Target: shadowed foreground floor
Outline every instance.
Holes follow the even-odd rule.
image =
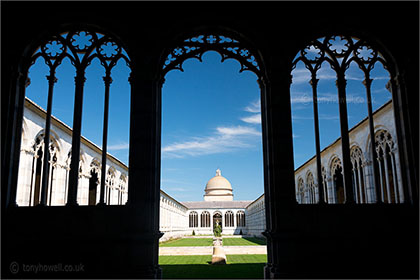
[[[252,279],[263,278],[263,268],[267,260],[267,255],[227,255],[227,265],[211,265],[211,255],[205,256],[159,256],[159,263],[162,269],[162,276],[164,279],[183,278],[187,279],[208,278],[231,278]]]

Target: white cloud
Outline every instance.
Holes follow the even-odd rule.
[[[232,127],[217,127],[214,135],[203,137],[196,137],[190,140],[187,140],[183,142],[173,143],[162,148],[162,154],[167,157],[181,158],[187,156],[197,156],[229,152],[235,151],[241,148],[250,148],[255,142],[255,136],[261,136],[261,132],[252,127],[238,126],[234,126]]]
[[[302,93],[293,93],[291,99],[291,103],[294,104],[303,104],[307,105],[312,103],[313,99],[312,94]],[[338,94],[336,93],[319,93],[318,96],[318,102],[319,104],[338,103]],[[354,94],[347,94],[346,97],[346,101],[347,103],[358,104],[365,103],[365,99],[362,96]]]
[[[247,117],[245,117],[241,118],[241,120],[247,123],[254,124],[261,124],[261,114],[254,114],[254,115]]]
[[[339,116],[338,115],[324,114],[320,113],[318,116],[319,120],[338,120],[339,118]],[[313,120],[313,116],[308,116],[296,115],[292,115],[292,120]]]
[[[309,82],[311,78],[311,75],[308,69],[303,68],[301,69],[294,69],[292,72],[292,83],[295,84],[301,84],[299,83]]]
[[[319,119],[322,120],[339,120],[339,116],[337,115],[323,114],[319,114]]]
[[[312,94],[310,95],[306,93],[292,93],[291,96],[291,104],[307,104],[312,102],[313,98],[312,99]]]
[[[107,146],[107,149],[110,150],[125,150],[129,148],[129,144],[127,143],[121,143],[119,144],[115,144]]]
[[[215,129],[223,136],[230,137],[230,136],[245,135],[261,135],[261,132],[258,132],[255,128],[251,127],[239,126],[235,126],[237,127],[219,127]]]
[[[257,100],[253,102],[243,110],[247,111],[245,112],[255,113],[259,113],[261,111],[260,107],[261,108],[260,100]]]

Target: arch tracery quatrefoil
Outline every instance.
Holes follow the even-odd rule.
[[[59,66],[64,58],[69,58],[72,64],[78,69],[84,70],[91,63],[94,58],[98,58],[101,64],[105,67],[106,71],[110,71],[117,63],[119,59],[124,59],[126,63],[130,68],[130,60],[124,49],[119,45],[109,36],[99,33],[83,30],[79,31],[75,31],[65,32],[54,36],[42,44],[38,50],[32,55],[32,65],[40,57],[44,58],[45,62],[53,72]]]
[[[349,36],[338,35],[333,35],[331,36],[323,37],[312,41],[304,48],[299,51],[294,60],[292,66],[294,70],[298,61],[302,61],[307,69],[308,69],[314,76],[324,62],[328,62],[335,71],[344,73],[349,67],[352,62],[355,62],[358,66],[365,74],[368,77],[370,71],[373,69],[376,62],[381,62],[386,69],[388,69],[388,65],[382,55],[376,49],[372,48],[368,42],[364,40]]]
[[[218,52],[222,57],[222,62],[229,58],[235,58],[241,65],[240,73],[246,70],[252,71],[260,77],[260,67],[256,58],[249,49],[245,47],[238,41],[227,36],[211,34],[203,34],[185,40],[168,54],[162,67],[165,74],[171,70],[176,69],[183,71],[182,65],[185,60],[189,58],[197,58],[201,63],[202,59],[202,56],[205,52],[210,50]]]
[[[378,130],[380,131],[376,132],[375,139],[375,145],[377,153],[379,154],[382,149],[383,154],[387,150],[387,146],[391,152],[392,151],[394,147],[394,142],[391,135],[388,131],[384,130]]]

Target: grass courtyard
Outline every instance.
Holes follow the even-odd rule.
[[[189,246],[193,247],[198,246],[212,246],[213,241],[212,238],[183,238],[180,239],[163,242],[158,245],[161,247],[180,247]],[[223,237],[223,246],[249,246],[266,245],[266,240],[264,239],[252,237],[240,238],[235,238]]]
[[[213,239],[211,238],[181,238],[183,239],[172,240],[160,243],[159,246],[162,247],[181,247],[188,246],[192,247],[199,246],[212,246],[213,244]]]
[[[227,255],[227,265],[211,265],[211,255],[199,256],[201,255],[195,255],[193,256],[159,256],[159,263],[162,269],[162,277],[165,279],[185,279],[222,278],[227,279],[231,278],[250,279],[254,279],[263,278],[263,270],[264,266],[267,261],[267,255]]]
[[[223,246],[251,246],[266,245],[266,240],[261,238],[250,237],[234,238],[224,237],[223,240]]]

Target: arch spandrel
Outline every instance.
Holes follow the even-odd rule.
[[[184,35],[182,39],[176,41],[178,42],[164,51],[160,61],[162,77],[171,70],[178,70],[183,71],[182,66],[185,60],[192,58],[198,59],[201,63],[203,54],[208,51],[216,51],[222,56],[221,63],[227,59],[236,59],[241,65],[239,72],[247,71],[251,71],[256,74],[259,79],[263,79],[264,77],[262,58],[260,56],[257,50],[245,42],[247,40],[239,39],[237,35],[229,32],[218,30],[213,31],[209,31],[195,32],[194,34]]]

